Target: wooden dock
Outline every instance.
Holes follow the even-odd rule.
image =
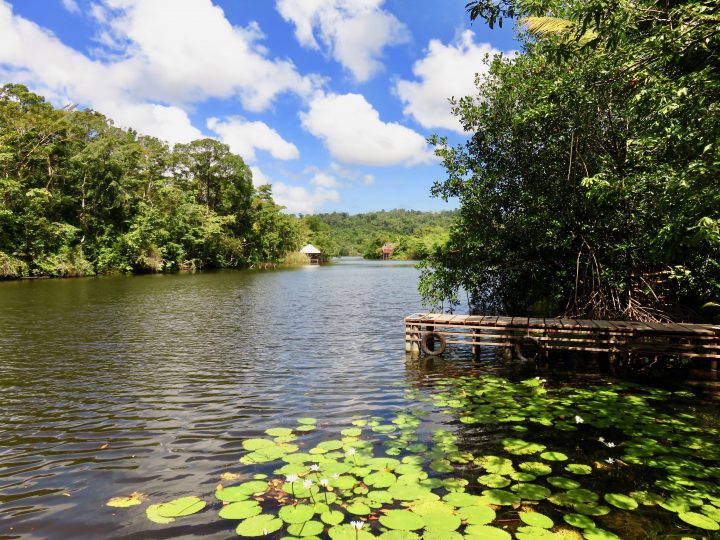
[[[406,342],[406,352],[419,355],[422,350],[427,354],[435,354],[447,344],[471,346],[476,353],[482,347],[503,347],[505,356],[511,356],[513,352],[522,357],[526,350],[534,355],[545,354],[551,350],[565,350],[607,353],[612,357],[645,356],[652,357],[669,356],[710,359],[710,369],[717,369],[717,361],[720,357],[720,325],[672,323],[650,323],[577,319],[458,315],[446,314],[412,314],[405,318]]]

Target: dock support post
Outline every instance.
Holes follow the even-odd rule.
[[[479,343],[479,336],[482,334],[476,330],[473,330],[473,344],[471,348],[473,360],[478,361],[480,360],[481,351],[481,347]]]
[[[427,341],[427,349],[431,351],[434,351],[434,339],[432,339]],[[429,333],[434,333],[436,327],[432,326],[426,326],[426,331],[431,332]]]
[[[503,361],[506,362],[511,362],[513,358],[513,350],[512,346],[504,346],[503,349]]]
[[[406,352],[411,354],[411,356],[419,356],[420,350],[419,342],[414,340],[420,335],[420,327],[416,325],[406,325],[406,341],[405,348]]]

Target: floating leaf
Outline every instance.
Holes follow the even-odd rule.
[[[215,493],[215,497],[224,502],[235,502],[245,500],[256,493],[261,493],[266,491],[268,487],[267,481],[250,481],[239,485],[221,489],[218,489]]]
[[[554,524],[551,518],[543,514],[536,512],[519,512],[519,516],[522,521],[528,525],[532,527],[536,527],[546,529],[552,528]]]
[[[720,530],[720,524],[713,519],[703,514],[692,512],[681,512],[677,515],[682,521],[699,528],[707,530]]]
[[[273,437],[280,437],[287,436],[292,434],[292,429],[288,428],[282,428],[278,427],[276,428],[272,428],[265,430],[265,433]]]
[[[365,530],[358,530],[350,524],[345,524],[332,527],[328,530],[328,535],[334,540],[374,540],[375,536]]]
[[[549,474],[552,472],[552,468],[548,465],[544,463],[538,462],[523,462],[518,465],[520,469],[526,472],[530,473],[534,475],[541,476]]]
[[[501,475],[495,474],[486,474],[488,475],[483,475],[477,478],[479,483],[488,487],[495,488],[502,488],[508,486],[511,482],[509,479]]]
[[[425,531],[435,531],[433,532],[445,531],[447,532],[454,531],[460,527],[461,523],[461,518],[453,514],[445,512],[432,512],[434,513],[429,513],[422,516],[425,522]]]
[[[314,425],[317,423],[317,419],[309,417],[304,417],[302,418],[298,418],[297,420],[298,424],[305,425]]]
[[[565,466],[565,470],[574,474],[581,475],[586,475],[591,473],[592,469],[589,465],[579,464],[572,463]]]
[[[581,529],[594,528],[596,523],[590,518],[585,515],[573,513],[568,514],[564,514],[563,519],[570,525]]]
[[[490,489],[482,492],[484,498],[492,504],[501,505],[512,505],[521,503],[521,498],[513,493],[507,491],[496,489]]]
[[[206,506],[206,502],[198,497],[194,496],[189,496],[176,499],[166,503],[161,504],[157,507],[156,512],[160,517],[167,518],[173,518],[182,517],[194,514],[200,511]]]
[[[106,504],[106,506],[122,508],[138,505],[142,503],[147,497],[147,496],[139,492],[134,492],[128,496],[120,496],[111,498]]]
[[[621,540],[620,537],[609,531],[599,528],[588,528],[583,531],[583,535],[586,540]]]
[[[604,495],[605,501],[614,506],[621,509],[628,510],[632,510],[638,508],[638,502],[633,498],[623,494],[612,493],[608,493]]]
[[[511,540],[511,534],[501,529],[486,525],[469,525],[465,530],[465,538],[469,540]]]
[[[254,451],[265,448],[274,447],[277,443],[267,439],[255,438],[253,439],[248,439],[243,441],[242,445],[244,449],[250,451]]]
[[[163,517],[158,514],[158,510],[161,504],[154,504],[147,507],[146,511],[146,515],[150,521],[159,524],[168,524],[174,522],[176,519],[172,518]]]
[[[545,450],[547,446],[537,443],[531,443],[520,439],[510,438],[505,438],[502,442],[505,451],[515,455],[526,455],[541,452]]]
[[[550,451],[548,452],[544,452],[540,454],[540,457],[546,460],[551,461],[564,461],[568,459],[567,455],[561,452]]]
[[[324,512],[320,515],[320,519],[325,523],[329,525],[337,525],[341,523],[344,519],[344,515],[342,512],[335,510],[329,510]]]
[[[579,488],[581,485],[580,483],[574,480],[568,478],[562,477],[554,477],[548,477],[546,480],[548,483],[555,487],[567,490]]]
[[[353,428],[348,428],[341,431],[341,435],[348,437],[358,437],[361,435],[362,431],[361,429],[355,427]]]
[[[380,516],[379,520],[382,525],[390,529],[406,530],[411,531],[423,528],[425,524],[423,517],[407,510],[389,510],[384,515]]]
[[[313,506],[303,504],[299,504],[294,506],[291,505],[282,507],[278,513],[278,517],[287,523],[303,523],[310,520],[314,514],[314,510]]]
[[[603,505],[597,505],[593,503],[577,503],[573,505],[575,511],[581,514],[589,516],[601,516],[606,515],[612,510],[608,507]]]
[[[323,523],[316,521],[309,521],[302,523],[295,523],[288,526],[287,529],[288,533],[295,536],[300,537],[316,536],[322,533],[324,529]]]
[[[466,506],[459,509],[458,510],[456,515],[469,524],[478,525],[482,525],[490,523],[496,519],[496,511],[487,506]]]
[[[219,512],[219,517],[226,519],[234,519],[238,520],[245,519],[252,517],[261,513],[262,509],[256,501],[240,501],[223,506]]]
[[[266,514],[262,514],[248,518],[242,522],[236,527],[236,532],[239,536],[252,537],[266,536],[280,529],[283,525],[283,521],[272,515]]]
[[[362,502],[356,502],[346,507],[346,512],[356,515],[367,515],[372,513],[372,509],[366,504]]]
[[[519,483],[510,488],[520,497],[525,500],[541,500],[546,498],[552,493],[549,489],[536,484]]]

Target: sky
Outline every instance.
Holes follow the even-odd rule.
[[[461,0],[0,0],[0,83],[22,83],[58,107],[72,104],[100,111],[119,125],[176,144],[210,136],[229,145],[251,168],[255,185],[270,183],[275,200],[290,212],[304,214],[336,211],[356,213],[385,209],[446,210],[458,203],[430,197],[432,183],[445,178],[445,171],[425,139],[432,134],[446,136],[453,145],[467,140],[451,111],[447,98],[473,94],[475,74],[485,72],[484,56],[501,52],[509,54],[518,47],[511,28],[491,30],[479,21],[472,24]]]

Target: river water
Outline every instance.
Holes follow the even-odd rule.
[[[0,283],[0,538],[233,538],[234,527],[205,513],[164,527],[147,521],[143,510],[110,508],[105,504],[110,497],[139,491],[155,503],[190,494],[212,494],[223,472],[237,471],[244,439],[262,436],[266,428],[287,425],[304,416],[319,418],[315,438],[347,426],[350,418],[384,417],[414,403],[407,388],[422,388],[439,379],[474,372],[493,373],[502,369],[494,351],[488,351],[479,364],[472,362],[468,351],[452,351],[446,361],[406,363],[403,317],[423,309],[417,291],[417,271],[412,264],[345,259],[333,265],[264,271],[237,271]],[[449,418],[438,425],[454,426],[458,422]]]

